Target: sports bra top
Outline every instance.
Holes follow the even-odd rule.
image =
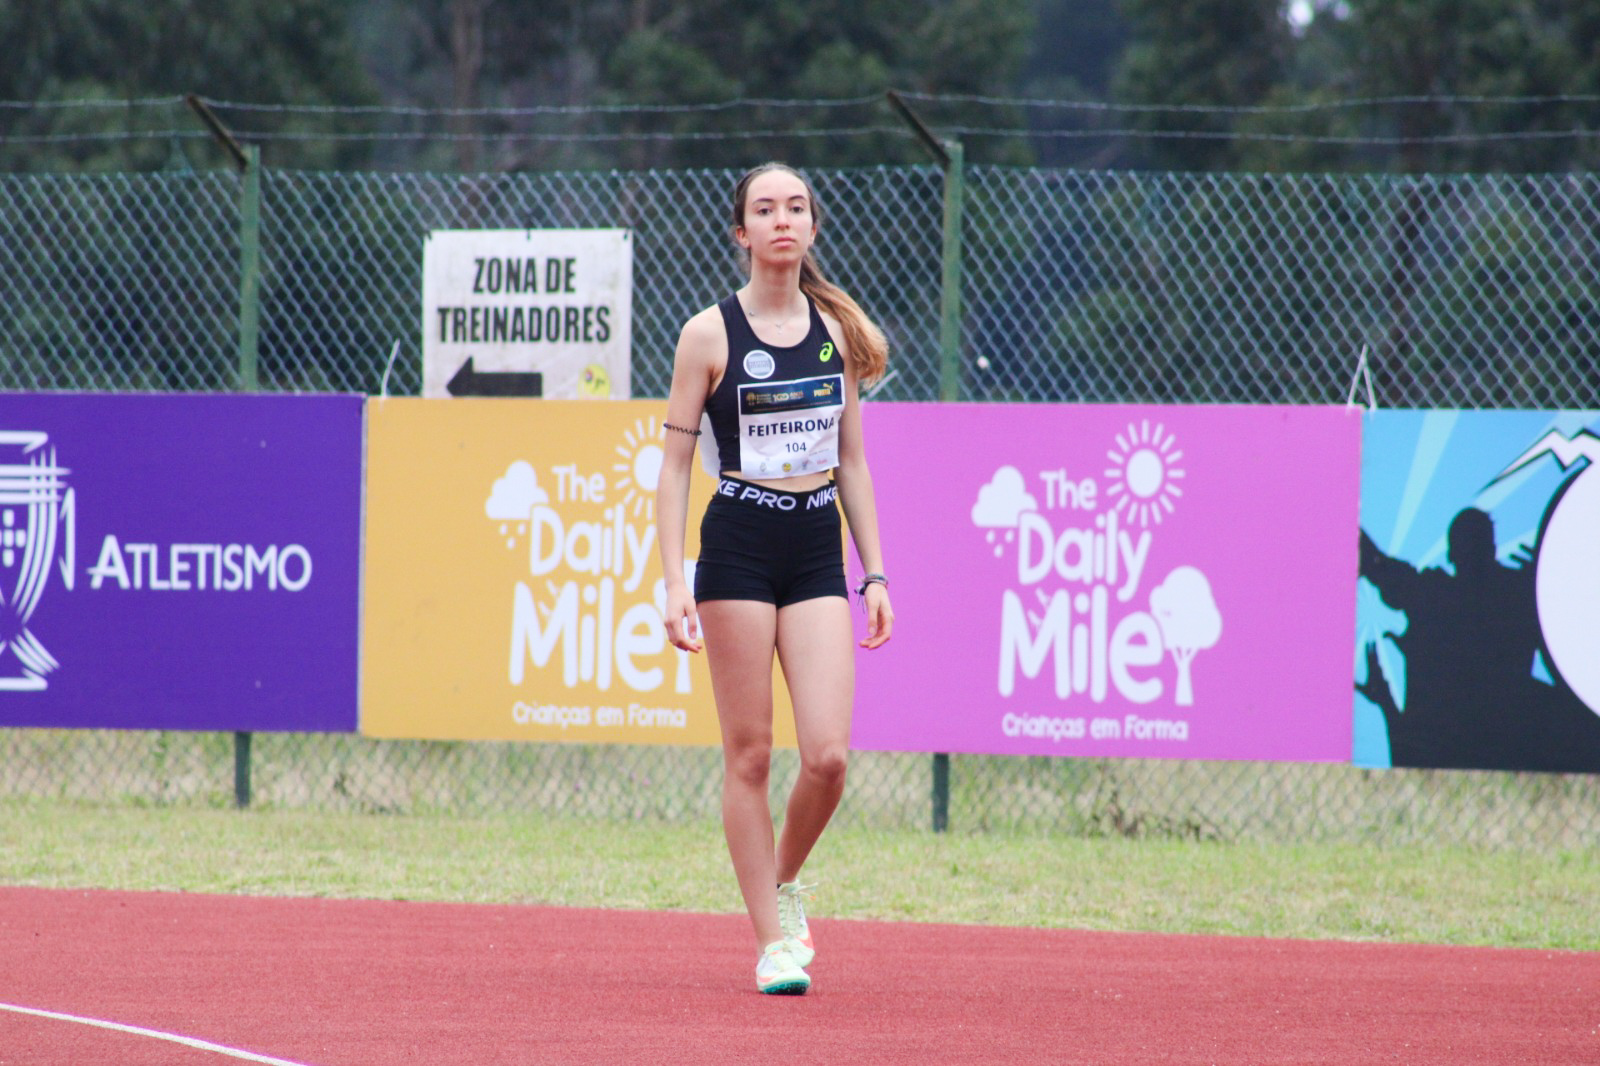
[[[749,479],[777,479],[830,470],[837,466],[839,426],[844,407],[844,378],[841,357],[814,302],[807,296],[810,326],[803,340],[789,348],[764,343],[756,337],[735,294],[719,303],[728,339],[728,359],[723,378],[707,400],[702,420],[703,463],[712,475],[726,474]]]

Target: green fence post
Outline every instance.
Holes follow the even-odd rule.
[[[259,391],[258,359],[259,347],[260,255],[260,149],[254,145],[240,145],[243,155],[240,218],[239,340],[237,374],[237,388],[243,392]],[[240,810],[251,805],[251,761],[252,733],[234,732],[235,765],[235,804]]]
[[[944,141],[945,157],[940,328],[940,350],[941,364],[939,397],[942,402],[959,401],[961,389],[961,311],[962,227],[964,203],[964,149],[959,141]],[[946,832],[948,825],[950,757],[948,753],[935,753],[932,758],[932,830],[936,833]]]
[[[885,95],[889,103],[944,169],[940,322],[940,402],[953,402],[960,397],[962,226],[964,202],[964,149],[959,141],[938,139],[896,91],[888,90]],[[950,757],[947,753],[935,753],[932,758],[931,816],[933,832],[940,833],[947,831],[948,823]]]
[[[251,758],[252,734],[248,732],[234,732],[234,792],[235,806],[239,809],[249,808],[251,801]]]
[[[185,94],[185,101],[241,171],[239,236],[240,240],[239,332],[236,384],[239,391],[252,392],[259,390],[258,365],[260,265],[260,147],[241,144],[196,93]],[[234,732],[234,790],[236,807],[247,808],[251,800],[250,769],[251,733]]]
[[[947,832],[948,825],[950,757],[948,753],[935,753],[932,757],[932,830],[936,833]]]
[[[241,145],[244,157],[240,209],[240,276],[239,311],[238,387],[240,391],[253,392],[259,389],[258,369],[260,272],[260,150],[256,145]]]
[[[941,365],[939,397],[942,403],[960,400],[961,368],[961,309],[962,227],[964,203],[964,149],[959,141],[946,141],[943,146],[945,150],[940,329],[940,351]]]

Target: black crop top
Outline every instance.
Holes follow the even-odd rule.
[[[844,407],[844,380],[842,359],[813,300],[807,297],[810,324],[808,334],[797,344],[787,348],[763,343],[756,337],[735,294],[719,303],[728,339],[728,362],[722,379],[707,401],[702,421],[703,462],[713,475],[724,474],[753,479],[776,479],[829,470],[837,466],[839,426]]]

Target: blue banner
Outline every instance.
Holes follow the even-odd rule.
[[[1600,411],[1375,411],[1364,427],[1361,511],[1361,580],[1358,586],[1354,761],[1359,765],[1600,772]]]

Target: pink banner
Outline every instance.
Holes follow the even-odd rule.
[[[1360,415],[1337,407],[1199,406],[938,405],[880,403],[867,406],[865,423],[897,620],[891,644],[859,657],[854,746],[866,750],[1342,762],[1351,759],[1351,696],[1360,468]]]

